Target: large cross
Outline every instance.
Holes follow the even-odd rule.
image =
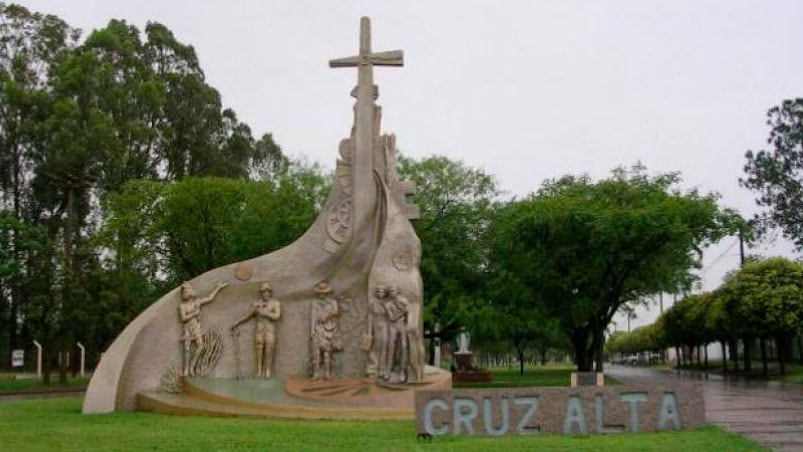
[[[374,132],[376,108],[374,102],[377,91],[373,83],[373,66],[403,66],[403,52],[399,50],[375,53],[371,51],[370,19],[362,16],[360,26],[360,38],[359,55],[329,61],[331,68],[358,67],[358,83],[356,89],[355,122],[353,132],[352,174],[353,212],[355,221],[369,221],[375,211],[376,193],[373,176],[375,168],[373,160]]]
[[[329,62],[330,68],[354,67],[358,67],[358,73],[357,98],[360,99],[361,92],[367,94],[372,101],[374,96],[373,75],[373,66],[403,66],[403,51],[397,50],[382,52],[371,52],[371,40],[370,19],[367,17],[362,17],[360,27],[360,42],[359,53],[355,56],[331,60]]]

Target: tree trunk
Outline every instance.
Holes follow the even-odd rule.
[[[588,345],[588,337],[585,331],[574,332],[572,339],[576,364],[578,372],[588,372],[592,370],[593,348],[589,350]]]
[[[524,355],[522,351],[519,351],[518,356],[519,354],[519,365],[520,375],[524,375]]]
[[[720,342],[721,347],[721,351],[723,362],[723,373],[727,373],[728,371],[728,357],[725,342],[724,340]]]
[[[49,385],[51,381],[50,376],[51,366],[51,362],[50,355],[45,347],[43,347],[42,356],[42,376],[44,385]]]
[[[59,384],[66,385],[68,382],[67,373],[68,367],[68,357],[69,353],[66,347],[60,352],[59,373]]]
[[[707,344],[703,346],[704,360],[704,370],[707,374],[708,370],[709,358],[707,348]]]
[[[679,346],[675,346],[676,358],[676,369],[680,370],[682,366],[681,359],[680,348]]]
[[[595,371],[599,373],[603,372],[604,350],[604,329],[599,329],[595,334],[593,343],[595,347],[594,353],[596,360],[595,367]]]
[[[752,350],[752,338],[748,337],[743,338],[743,346],[744,350],[743,351],[744,371],[748,373],[752,371],[752,362],[751,358]]]
[[[732,366],[735,372],[738,372],[738,342],[732,339],[728,341],[728,351],[731,362],[733,366]]]
[[[776,338],[777,349],[777,353],[779,365],[780,373],[781,375],[785,375],[785,362],[786,358],[787,341],[785,337],[780,336]]]
[[[13,290],[15,285],[12,282],[11,295],[11,302],[10,304],[8,324],[9,332],[8,336],[9,340],[8,368],[13,370],[11,355],[12,351],[18,348],[17,341],[18,341],[17,330],[17,319],[19,310],[17,300],[18,291]]]
[[[765,378],[768,376],[768,363],[766,346],[766,342],[764,337],[760,337],[760,344],[762,363],[763,369],[762,373]]]
[[[17,320],[20,312],[21,288],[19,283],[14,277],[10,283],[10,296],[11,300],[10,307],[8,328],[9,346],[8,363],[9,369],[13,369],[11,357],[11,351],[19,347],[18,328]],[[22,152],[17,144],[12,145],[13,153],[12,157],[13,173],[13,216],[15,220],[22,221],[22,190],[23,178],[22,169]],[[17,232],[13,230],[10,232],[9,243],[12,247],[12,254],[15,264],[19,264],[21,260],[21,255],[17,247]]]
[[[798,363],[802,365],[803,365],[803,337],[800,335],[797,336],[798,354]]]

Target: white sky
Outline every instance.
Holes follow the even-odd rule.
[[[148,21],[162,22],[182,41],[194,45],[209,83],[220,91],[224,102],[252,127],[255,137],[270,131],[286,153],[333,166],[339,139],[348,135],[352,120],[350,91],[357,77],[354,69],[328,69],[328,59],[354,55],[357,51],[360,16],[372,17],[374,51],[404,49],[405,68],[377,68],[374,79],[379,86],[385,130],[397,133],[400,150],[413,158],[442,153],[494,174],[506,192],[520,196],[536,189],[544,179],[570,173],[605,177],[613,167],[642,161],[651,172],[681,171],[685,187],[722,193],[722,203],[749,216],[756,211],[753,194],[738,187],[746,150],[763,148],[767,139],[766,111],[784,99],[803,96],[803,1],[674,0],[662,1],[378,1],[48,0],[21,0],[31,10],[52,13],[87,32],[104,26],[110,18],[122,18],[142,29]],[[705,290],[716,287],[722,274],[738,263],[738,247],[729,239],[706,255]],[[776,244],[773,252],[788,253],[788,245]]]

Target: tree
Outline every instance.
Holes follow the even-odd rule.
[[[713,195],[701,195],[695,191],[683,193],[673,188],[679,181],[678,175],[673,173],[649,177],[644,167],[636,166],[630,171],[617,169],[611,178],[596,182],[585,176],[568,176],[545,183],[542,189],[524,200],[511,203],[502,217],[498,234],[507,247],[509,270],[536,295],[532,302],[559,320],[561,327],[572,343],[577,366],[580,371],[591,370],[595,356],[598,372],[602,367],[604,333],[614,315],[620,308],[637,302],[642,297],[671,288],[688,286],[693,278],[691,270],[698,266],[703,246],[720,238],[735,223],[733,214],[719,209]]]
[[[216,267],[268,253],[290,243],[301,235],[313,221],[321,204],[322,191],[327,179],[314,168],[302,167],[290,170],[274,181],[252,181],[211,178],[186,178],[180,182],[168,183],[132,180],[120,193],[109,196],[104,204],[107,215],[96,243],[107,250],[107,267],[124,274],[138,275],[151,283],[151,289],[157,293],[167,284],[173,285]]]
[[[243,179],[268,175],[274,188],[272,195],[300,209],[288,223],[306,218],[310,205],[319,206],[318,192],[309,200],[289,186],[314,181],[292,166],[268,133],[255,140],[248,125],[238,120],[234,110],[223,108],[219,93],[206,82],[193,47],[180,42],[160,23],[148,23],[144,33],[122,20],[111,20],[104,28],[92,31],[79,46],[79,32],[55,16],[30,12],[21,6],[0,4],[0,210],[9,211],[14,222],[4,220],[0,241],[9,260],[0,279],[0,322],[8,326],[8,345],[16,349],[19,335],[33,332],[50,347],[72,347],[75,337],[87,341],[103,341],[164,288],[165,275],[160,273],[166,254],[157,251],[153,258],[143,258],[142,250],[165,243],[136,241],[153,232],[152,218],[142,219],[127,214],[130,228],[115,222],[104,237],[95,237],[96,231],[109,216],[100,207],[116,203],[106,199],[119,194],[131,180],[176,180],[191,176],[215,176]],[[37,232],[38,251],[24,247],[26,232]],[[275,230],[278,242],[297,232],[293,225]],[[258,240],[246,241],[233,255],[256,249]],[[169,198],[153,193],[151,211]],[[120,316],[110,315],[104,308],[118,307]],[[135,196],[128,194],[123,203],[133,204]],[[115,253],[103,246],[113,242]],[[133,231],[135,225],[147,228],[143,231]]]
[[[726,282],[723,288],[731,300],[732,312],[740,328],[747,336],[761,338],[763,373],[767,375],[767,358],[765,342],[766,338],[774,337],[779,345],[779,361],[781,368],[781,374],[785,372],[785,358],[789,341],[795,334],[800,334],[803,321],[803,265],[783,258],[773,258],[762,261],[746,263],[743,268]]]
[[[745,177],[739,180],[741,185],[757,192],[757,203],[769,210],[757,215],[757,219],[762,220],[758,225],[764,230],[771,226],[780,227],[785,236],[794,241],[798,248],[803,248],[803,97],[790,100],[784,100],[781,104],[770,109],[767,114],[767,123],[771,128],[768,141],[772,149],[756,151],[748,150],[746,154],[747,162],[744,167]]]
[[[40,143],[40,127],[49,107],[48,84],[48,74],[54,61],[73,47],[79,35],[79,31],[70,27],[63,21],[55,16],[36,13],[17,5],[0,3],[0,193],[3,207],[9,207],[14,221],[27,223],[25,194],[29,188],[29,177],[32,168],[31,155]],[[18,333],[18,320],[25,299],[20,278],[10,278],[0,284],[0,296],[8,305],[7,315],[3,320],[7,320],[9,348],[13,349],[19,346]],[[21,268],[25,258],[22,250],[16,251],[14,247],[21,242],[14,235],[20,233],[21,229],[9,228],[1,232],[6,235],[2,240],[13,246],[8,251],[16,265]]]
[[[421,217],[413,223],[422,245],[421,272],[425,288],[425,330],[429,331],[427,338],[439,337],[443,341],[452,339],[469,321],[470,312],[484,284],[483,280],[488,260],[488,248],[486,232],[495,207],[495,199],[499,194],[493,177],[460,161],[454,161],[442,156],[432,156],[417,160],[401,157],[399,161],[399,172],[402,177],[416,182],[416,191],[411,200],[420,207]]]

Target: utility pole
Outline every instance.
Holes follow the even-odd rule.
[[[743,226],[740,226],[738,233],[739,242],[740,258],[740,266],[743,267],[745,263],[744,241]]]

